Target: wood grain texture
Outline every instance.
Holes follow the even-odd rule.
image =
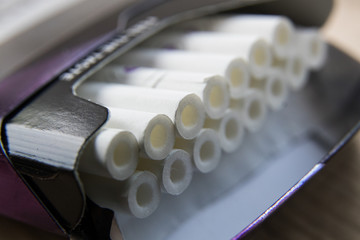
[[[351,56],[358,61],[360,61],[360,46],[359,42],[360,36],[360,24],[359,26],[360,18],[360,1],[356,0],[334,0],[335,2],[334,8],[322,30],[322,32],[326,39],[330,42],[335,46],[341,49],[346,53]]]

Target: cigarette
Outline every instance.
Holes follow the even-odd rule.
[[[291,89],[294,90],[299,90],[304,87],[308,79],[308,68],[306,63],[302,57],[298,55],[292,55],[294,56],[290,56],[285,67],[285,75]]]
[[[170,153],[163,161],[155,161],[148,159],[141,159],[138,168],[140,170],[145,170],[150,171],[155,174],[160,181],[161,190],[166,193],[173,195],[179,195],[185,191],[190,184],[192,179],[193,172],[193,168],[191,160],[191,156],[186,151],[179,149],[173,149]]]
[[[228,109],[225,114],[223,118],[219,120],[211,119],[207,118],[203,126],[206,128],[210,128],[215,130],[218,134],[219,140],[222,148],[225,152],[229,153],[233,152],[238,149],[242,142],[245,134],[244,124],[243,123],[239,113],[235,111]]]
[[[136,171],[130,178],[125,181],[119,181],[89,174],[81,174],[81,179],[85,188],[85,192],[89,198],[101,207],[110,209],[116,212],[121,212],[133,215],[138,218],[144,218],[149,216],[158,208],[160,201],[160,189],[158,181],[155,175],[147,171]]]
[[[145,112],[116,108],[109,108],[109,117],[104,126],[106,128],[125,129],[133,133],[137,139],[141,150],[141,156],[148,157],[155,160],[160,160],[165,158],[170,152],[174,146],[175,136],[174,125],[170,118],[163,114],[160,114]]]
[[[284,105],[286,101],[288,94],[288,88],[287,84],[283,75],[280,70],[276,69],[272,70],[267,77],[263,79],[259,79],[253,78],[251,80],[251,87],[262,91],[266,102],[272,110],[280,110]]]
[[[192,139],[199,133],[203,125],[205,117],[205,112],[203,104],[200,98],[196,95],[188,92],[159,89],[146,88],[134,86],[127,86],[119,84],[109,83],[93,83],[89,82],[81,85],[77,90],[77,94],[82,97],[103,105],[107,106],[154,113],[163,114],[167,115],[175,124],[178,134],[185,139]],[[141,122],[140,118],[137,122]]]
[[[117,180],[125,180],[133,174],[137,166],[138,160],[138,152],[139,150],[138,143],[135,137],[131,132],[123,130],[107,129],[103,129],[92,139],[84,149],[80,158],[78,167],[79,171],[106,177],[111,177]]]
[[[251,132],[255,132],[259,130],[264,123],[267,114],[267,110],[263,94],[259,90],[253,89],[249,89],[246,96],[240,99],[232,99],[230,103],[230,108],[235,111],[239,112],[244,122],[245,127]]]
[[[227,86],[224,81],[220,80],[223,78],[220,76],[213,76],[205,83],[178,82],[170,82],[162,81],[157,84],[156,88],[176,90],[175,89],[186,91],[192,91],[189,89],[193,89],[192,92],[195,92],[202,100],[204,104],[205,110],[207,114],[210,118],[217,119],[222,118],[226,110],[229,106],[230,99],[228,90]]]
[[[182,149],[188,152],[193,158],[193,162],[197,170],[202,173],[208,173],[216,169],[220,161],[221,155],[221,147],[219,141],[218,136],[215,130],[211,129],[202,129],[196,138],[192,140],[187,140],[178,138],[176,139],[175,148]]]
[[[275,58],[273,62],[273,67],[274,71],[281,70],[290,89],[295,90],[299,90],[304,87],[307,81],[308,77],[308,67],[304,59],[299,55],[295,53],[292,54],[283,59],[277,59]]]
[[[271,60],[272,56],[270,47],[266,41],[259,37],[252,35],[244,35],[240,34],[198,31],[192,32],[174,32],[157,35],[145,43],[146,46],[156,48],[166,48],[179,49],[188,51],[227,54],[234,55],[234,57],[240,57],[248,62],[251,74],[258,78],[264,77],[271,66]]]
[[[197,94],[204,103],[205,110],[209,117],[216,119],[221,118],[224,114],[229,105],[229,92],[224,78],[218,75],[205,74],[201,73],[188,72],[141,67],[137,67],[133,68],[124,66],[111,66],[102,71],[101,75],[95,77],[97,78],[106,79],[105,81],[115,81],[122,84],[145,87],[182,91],[191,92]]]
[[[238,98],[242,96],[248,87],[250,75],[247,63],[241,58],[234,57],[233,55],[192,52],[181,50],[148,49],[138,49],[130,52],[122,56],[116,63],[125,65],[136,66],[151,67],[164,69],[205,73],[224,76],[229,86],[230,96],[234,98]]]
[[[307,29],[301,29],[296,31],[296,36],[297,40],[296,41],[299,47],[299,53],[305,60],[306,64],[312,69],[317,70],[321,68],[325,63],[327,56],[327,45],[321,36],[318,30],[309,28]]]
[[[286,18],[281,16],[267,15],[247,15],[243,14],[241,15],[233,15],[203,18],[198,20],[193,20],[179,26],[182,29],[195,29],[205,31],[227,32],[232,33],[238,33],[244,35],[252,35],[264,38],[273,47],[274,53],[278,58],[284,58],[288,53],[292,45],[294,30],[293,24]]]

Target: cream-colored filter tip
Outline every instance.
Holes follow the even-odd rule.
[[[96,154],[98,159],[105,159],[106,167],[109,172],[111,176],[118,180],[122,180],[126,179],[131,176],[135,170],[137,165],[138,159],[138,144],[136,139],[134,135],[127,131],[120,131],[112,129],[106,129],[99,134],[96,138],[94,142],[94,146],[96,150]]]
[[[168,156],[164,161],[164,164],[162,174],[162,183],[164,188],[167,193],[174,195],[178,195],[182,193],[190,184],[192,179],[193,171],[191,160],[191,156],[186,151],[178,149],[174,149]]]
[[[206,119],[204,127],[214,129],[218,133],[218,137],[222,148],[225,152],[230,153],[236,151],[241,144],[244,138],[245,132],[244,124],[239,112],[228,109],[225,114],[223,118],[218,120],[212,119]]]
[[[175,118],[175,124],[177,128],[179,135],[185,139],[192,139],[199,133],[203,126],[205,119],[205,110],[203,104],[201,100],[197,95],[193,94],[189,94],[180,101],[176,111]]]
[[[161,194],[159,186],[158,181],[155,175],[147,171],[139,171],[134,174],[129,181],[130,181],[127,200],[130,211],[135,217],[139,218],[143,218],[147,217],[153,213],[158,207],[160,202],[160,194]]]
[[[109,177],[119,180],[124,180],[131,176],[135,170],[138,162],[138,156],[139,148],[138,143],[135,137],[131,132],[121,129],[101,129],[93,139],[90,139],[79,157],[79,162],[78,167],[79,171],[102,176]]]

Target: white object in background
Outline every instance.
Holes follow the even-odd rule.
[[[213,32],[197,31],[192,32],[174,32],[162,34],[161,33],[152,38],[145,43],[146,46],[161,48],[175,48],[189,51],[213,53],[226,54],[234,55],[234,57],[240,57],[247,61],[249,66],[250,71],[255,77],[260,78],[265,76],[271,66],[272,56],[270,47],[267,42],[260,37],[253,35],[249,35],[226,33]]]
[[[158,208],[160,201],[160,189],[158,180],[154,174],[147,171],[136,171],[130,178],[125,181],[117,181],[113,179],[101,177],[89,174],[81,174],[81,178],[87,195],[93,201],[101,207],[110,209],[117,213],[120,212],[130,214],[138,218],[144,218],[149,216]]]
[[[195,166],[200,172],[204,173],[208,173],[216,169],[221,159],[221,147],[219,141],[218,136],[215,130],[211,129],[202,129],[196,138],[192,140],[188,140],[177,138],[175,144],[175,148],[182,149],[190,153],[193,157],[193,161]]]
[[[104,126],[106,128],[125,129],[133,133],[137,139],[140,147],[142,156],[152,158],[150,159],[159,160],[164,159],[172,149],[174,145],[175,137],[174,125],[170,118],[163,114],[160,114],[145,112],[116,108],[109,108],[109,117]]]
[[[114,10],[122,8],[133,3],[129,0],[108,0],[104,2],[100,2],[96,0],[54,0],[50,1],[46,0],[0,0],[0,81],[5,77],[22,67],[26,66],[52,49],[64,43],[69,41],[77,34],[91,27],[93,31],[95,23],[102,19],[110,14],[114,14]]]
[[[184,150],[178,149],[173,149],[169,154],[163,161],[155,161],[148,159],[141,159],[139,163],[138,170],[146,170],[151,172],[155,174],[158,178],[161,183],[161,187],[162,191],[172,195],[179,195],[190,185],[192,178],[193,172],[193,168],[190,154]]]
[[[266,103],[269,105],[272,110],[279,110],[283,107],[288,96],[288,88],[287,84],[285,80],[285,77],[279,69],[274,69],[274,70],[270,72],[268,76],[264,79],[257,79],[255,78],[251,79],[250,87],[253,88],[258,89],[262,91],[264,95]]]
[[[317,29],[306,28],[308,29],[298,29],[296,32],[296,42],[299,47],[299,52],[305,60],[306,64],[312,69],[319,70],[325,63],[327,55],[327,45],[321,36]]]
[[[221,147],[224,151],[229,153],[233,152],[238,149],[243,140],[245,133],[244,125],[241,118],[239,113],[235,111],[228,109],[225,114],[223,118],[219,120],[211,119],[206,119],[204,124],[204,128],[209,128],[213,129],[217,131]]]
[[[289,86],[292,90],[299,90],[304,87],[306,83],[308,78],[308,74],[309,70],[304,58],[302,58],[299,52],[294,52],[290,55],[286,57],[288,58],[282,59],[274,59],[273,65],[275,69],[279,69],[283,72],[285,79]]]
[[[180,136],[186,139],[191,139],[195,137],[202,128],[205,118],[205,112],[203,104],[200,98],[195,94],[187,92],[148,88],[133,86],[127,86],[119,84],[105,83],[85,83],[78,87],[77,94],[82,97],[106,106],[162,114],[166,115],[174,122]]]
[[[245,97],[238,99],[232,99],[230,103],[230,107],[232,110],[240,112],[242,118],[245,126],[249,131],[254,132],[260,129],[264,122],[266,118],[267,113],[267,109],[263,94],[259,90],[253,89],[249,89]]]
[[[130,132],[124,130],[110,129],[101,130],[93,139],[92,138],[82,152],[79,162],[78,169],[82,172],[108,177],[111,177],[117,180],[125,180],[133,174],[138,164],[138,154],[139,148],[138,143],[134,135]]]
[[[248,87],[250,75],[249,73],[248,66],[242,58],[236,58],[232,55],[222,54],[217,54],[194,52],[190,52],[182,50],[147,49],[132,50],[119,58],[116,62],[123,65],[152,67],[173,70],[178,70],[223,75],[231,88],[229,88],[231,97],[238,98],[242,96]]]
[[[294,32],[293,24],[286,17],[271,15],[250,15],[243,14],[239,15],[228,15],[216,17],[209,17],[191,21],[179,26],[180,28],[195,29],[199,30],[238,33],[244,35],[253,35],[262,37],[268,41],[272,45],[275,55],[279,58],[284,58],[291,49]]]
[[[122,84],[171,90],[184,91],[196,93],[203,101],[206,113],[212,118],[217,119],[222,117],[229,105],[229,94],[227,84],[222,76],[203,73],[199,73],[178,71],[158,69],[154,68],[138,67],[110,66],[100,71],[94,78],[95,79],[121,83]]]

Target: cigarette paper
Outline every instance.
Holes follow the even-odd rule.
[[[190,185],[192,178],[193,172],[193,168],[191,160],[191,156],[186,151],[179,149],[173,149],[170,153],[163,161],[155,161],[148,159],[141,159],[138,168],[140,170],[145,170],[150,171],[156,175],[161,182],[160,186],[161,186],[162,191],[172,195],[179,195]]]
[[[286,18],[281,16],[267,15],[247,15],[244,14],[240,15],[231,15],[215,17],[209,17],[190,21],[178,27],[184,29],[199,29],[199,30],[236,33],[244,35],[253,35],[264,38],[267,41],[272,45],[275,55],[279,58],[284,58],[288,53],[292,45],[294,30],[293,24]]]
[[[306,64],[312,69],[318,70],[323,66],[326,60],[327,54],[327,46],[325,42],[322,38],[318,30],[314,29],[307,28],[309,29],[301,29],[296,31],[296,38],[297,38],[296,42],[299,47],[299,52],[305,60]]]
[[[204,124],[204,127],[214,129],[218,134],[219,139],[222,149],[226,152],[230,153],[235,151],[241,144],[243,140],[245,133],[244,125],[239,113],[235,111],[228,109],[225,114],[223,118],[219,120],[211,119],[207,118]]]
[[[125,181],[119,181],[89,174],[82,174],[81,179],[84,185],[85,191],[89,198],[101,207],[110,209],[117,212],[121,212],[130,214],[138,218],[144,218],[149,216],[158,208],[160,201],[160,189],[158,181],[155,175],[147,171],[136,171],[130,178]]]
[[[145,112],[116,108],[109,108],[109,117],[104,126],[105,128],[126,129],[134,134],[138,141],[141,151],[141,155],[156,160],[164,159],[170,152],[174,145],[175,134],[174,125],[170,119],[170,118],[163,114],[160,114]]]
[[[196,138],[192,140],[187,140],[178,138],[176,139],[175,148],[183,149],[189,153],[193,156],[193,162],[197,170],[203,173],[208,173],[216,169],[220,161],[221,155],[221,147],[219,141],[218,136],[215,130],[211,129],[202,129]]]
[[[232,55],[222,54],[217,54],[194,52],[190,52],[182,50],[147,49],[138,49],[130,52],[122,56],[116,63],[124,65],[149,67],[160,68],[170,70],[178,70],[214,74],[218,74],[224,76],[229,85],[229,89],[231,97],[238,98],[242,96],[248,87],[250,76],[247,63],[241,58],[237,58]]]
[[[219,80],[220,76],[210,78],[206,83],[197,83],[183,82],[185,83],[177,82],[170,82],[162,81],[157,84],[156,88],[176,90],[176,89],[186,91],[194,92],[203,100],[205,110],[207,114],[210,118],[217,119],[222,118],[226,110],[229,106],[230,99],[228,90],[227,86],[223,81]]]
[[[232,99],[230,103],[230,108],[235,111],[238,111],[240,115],[244,122],[245,127],[250,131],[254,132],[259,130],[263,124],[266,118],[267,110],[263,94],[258,90],[254,89],[250,89],[245,97],[238,99]]]
[[[259,79],[253,78],[252,77],[250,86],[253,88],[258,89],[263,92],[265,99],[266,103],[269,105],[272,110],[277,110],[281,109],[284,105],[288,95],[288,88],[287,84],[285,80],[285,77],[280,70],[276,69],[272,70],[267,77],[263,79]]]
[[[250,71],[255,77],[260,78],[265,76],[271,65],[271,49],[267,42],[261,38],[254,35],[245,35],[241,34],[198,31],[197,31],[192,32],[175,32],[155,35],[155,37],[146,42],[146,46],[160,48],[174,48],[189,51],[213,53],[226,54],[234,55],[234,57],[240,57],[248,62]]]
[[[198,134],[202,127],[205,117],[205,112],[203,104],[200,98],[195,94],[187,92],[158,89],[146,88],[134,86],[127,86],[119,84],[105,83],[84,83],[77,90],[78,95],[100,104],[107,106],[154,113],[165,114],[174,122],[180,136],[186,139],[192,139]]]
[[[106,177],[111,177],[118,180],[125,180],[133,174],[136,168],[138,161],[138,152],[139,150],[138,143],[134,135],[130,132],[124,130],[108,129],[103,129],[92,139],[84,149],[80,158],[78,168],[80,171]]]
[[[229,92],[224,78],[218,75],[214,75],[203,73],[186,72],[180,71],[158,69],[154,68],[138,67],[131,68],[122,66],[112,66],[104,69],[96,78],[99,79],[107,79],[104,81],[110,81],[128,85],[165,89],[191,92],[195,93],[200,97],[204,104],[205,110],[209,117],[216,119],[221,118],[224,114],[229,105]]]

